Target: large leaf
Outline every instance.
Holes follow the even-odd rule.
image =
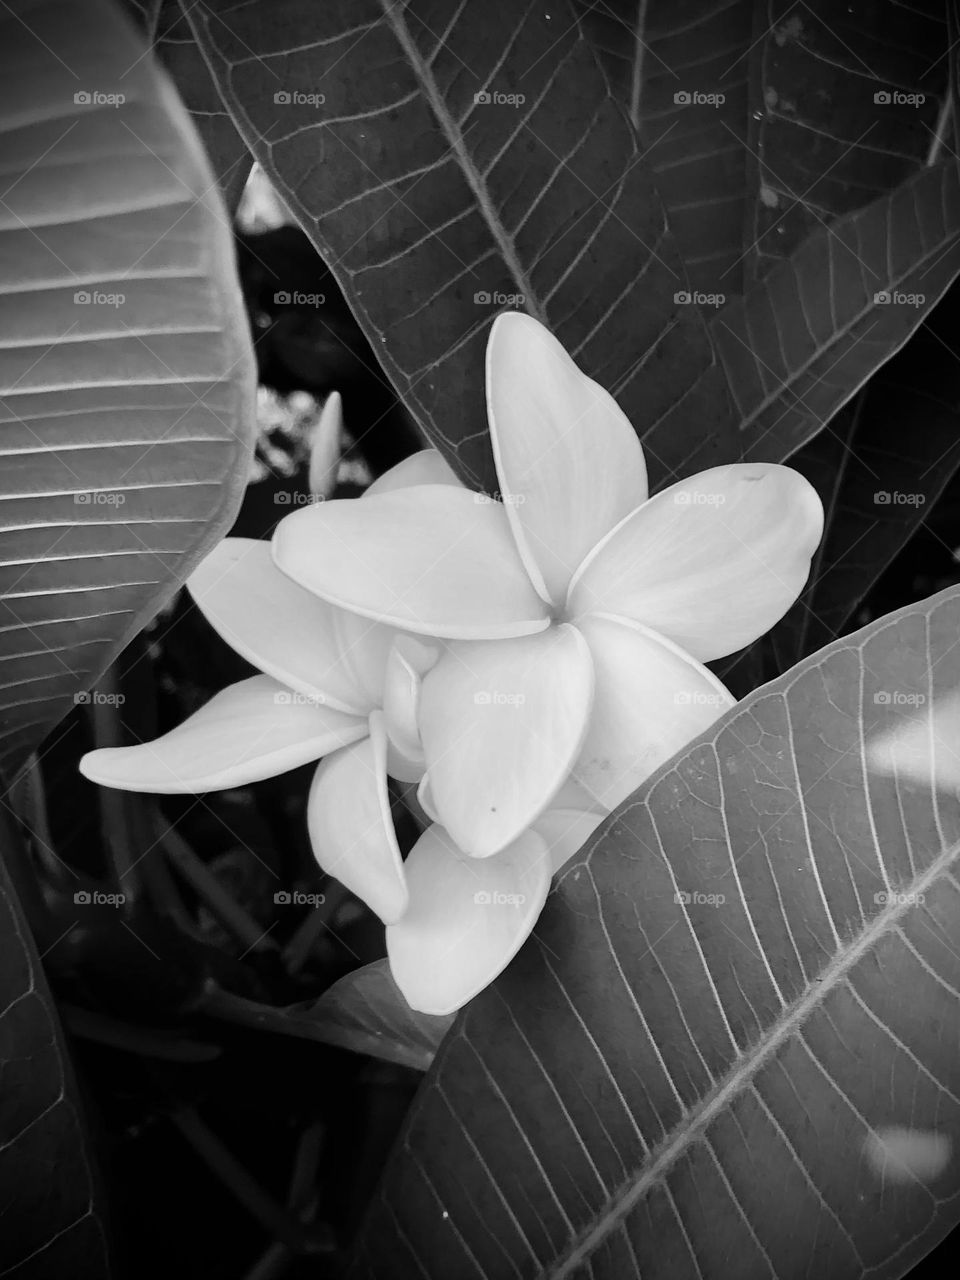
[[[907,8],[892,0],[866,6],[838,5],[830,0],[790,0],[770,6],[751,0],[709,5],[700,0],[606,0],[601,5],[579,0],[583,23],[598,50],[613,91],[629,109],[642,139],[693,287],[708,294],[741,295],[747,282],[793,251],[806,236],[832,218],[866,204],[904,180],[931,155],[946,92],[949,66],[945,0],[932,0]],[[875,102],[877,94],[890,94],[890,102]]]
[[[155,51],[173,79],[186,106],[192,115],[206,151],[207,157],[219,181],[228,210],[233,214],[239,204],[251,168],[251,157],[248,149],[221,100],[213,78],[194,39],[190,25],[176,0],[162,0],[155,33]]]
[[[0,444],[5,461],[0,506],[0,769],[12,771],[168,597],[228,526],[240,501],[254,429],[252,352],[234,268],[229,228],[212,176],[188,117],[126,17],[103,0],[77,5],[61,0],[20,0],[0,10],[0,109],[5,193],[0,208]]]
[[[960,293],[955,286],[907,346],[872,379],[845,411],[791,460],[819,491],[826,511],[826,533],[812,565],[810,582],[803,595],[772,635],[782,671],[834,638],[847,625],[866,593],[931,511],[960,464],[960,360],[954,348],[960,320]]]
[[[392,381],[431,438],[472,486],[498,488],[486,428],[482,359],[489,324],[497,311],[513,304],[544,320],[590,374],[616,394],[640,434],[679,406],[705,429],[735,434],[722,378],[697,309],[673,302],[686,283],[654,188],[627,117],[609,97],[604,78],[567,2],[548,7],[525,0],[461,6],[447,14],[425,0],[400,5],[383,0],[361,0],[347,9],[300,0],[238,6],[227,0],[194,7],[184,1],[185,11],[240,131],[330,266]]]
[[[952,589],[836,643],[739,705],[623,803],[561,875],[533,937],[507,972],[461,1014],[423,1086],[364,1231],[353,1276],[591,1277],[595,1280],[828,1276],[832,1280],[903,1276],[960,1215],[960,987],[958,858],[960,843],[960,589]]]
[[[954,164],[935,166],[825,230],[821,224],[796,252],[714,320],[712,341],[701,327],[697,307],[685,304],[685,276],[664,221],[653,176],[623,109],[612,102],[594,49],[564,4],[546,10],[528,0],[500,0],[493,10],[462,6],[442,22],[425,0],[401,6],[367,0],[345,20],[336,8],[295,0],[237,7],[218,1],[184,9],[238,127],[335,273],[389,375],[425,430],[471,484],[496,489],[485,423],[481,357],[490,315],[509,298],[547,322],[587,371],[616,395],[647,447],[654,486],[703,467],[744,457],[784,459],[812,435],[907,338],[956,272],[958,209]],[[874,306],[874,294],[922,290],[924,307]]]
[[[78,1101],[59,1022],[35,947],[4,862],[12,857],[12,835],[4,816],[0,818],[4,846],[0,852],[0,1154],[0,1183],[3,1187],[3,1226],[0,1232],[0,1272],[27,1280],[57,1280],[68,1275],[79,1280],[101,1280],[110,1274],[104,1230],[95,1196],[94,1177],[86,1147]]]
[[[757,109],[757,87],[749,73],[749,51],[754,38],[755,0],[709,5],[699,0],[648,0],[609,0],[600,4],[576,0],[582,23],[599,56],[614,95],[623,103],[641,137],[686,268],[691,288],[708,295],[736,296],[744,291],[744,226],[754,164],[744,139],[757,126],[750,113]]]
[[[720,269],[712,287],[731,294],[793,252],[807,236],[834,218],[862,207],[908,178],[936,151],[953,122],[942,120],[949,80],[947,13],[953,0],[927,0],[907,11],[895,0],[867,6],[837,6],[826,0],[790,0],[771,6],[742,0],[731,6],[706,7],[697,0],[655,0],[650,6],[616,5],[635,26],[641,13],[645,22],[642,84],[638,94],[638,124],[648,146],[658,148],[653,161],[661,191],[686,260],[703,257],[702,238],[726,245],[733,261]],[[694,95],[723,97],[716,106],[707,100],[698,111]],[[695,100],[687,104],[673,101],[679,85]],[[716,249],[710,259],[722,264]]]
[[[960,173],[955,157],[922,170],[887,196],[814,232],[790,258],[784,260],[715,318],[712,328],[737,408],[741,456],[750,461],[782,461],[807,442],[915,331],[960,271]],[[657,439],[658,453],[685,470],[698,468],[716,452],[710,440],[690,441],[694,451],[681,450]]]

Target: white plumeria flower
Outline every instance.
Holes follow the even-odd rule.
[[[227,687],[181,724],[155,740],[135,746],[94,750],[81,759],[81,773],[101,785],[141,792],[196,793],[245,785],[320,759],[310,791],[307,814],[312,846],[321,868],[336,876],[387,922],[401,918],[409,903],[406,880],[390,812],[386,773],[414,782],[423,775],[423,762],[388,740],[383,706],[400,699],[388,687],[407,638],[425,671],[439,652],[383,626],[331,606],[296,585],[274,567],[268,542],[228,537],[208,556],[187,583],[192,596],[217,633],[262,673]]]
[[[637,436],[612,397],[579,370],[555,338],[532,317],[506,312],[492,326],[487,352],[488,417],[502,503],[465,489],[434,450],[406,460],[403,486],[290,514],[279,525],[273,541],[276,564],[293,580],[331,603],[386,625],[452,642],[421,683],[417,721],[427,770],[420,797],[458,848],[474,858],[487,858],[513,846],[547,809],[571,773],[596,806],[611,809],[734,702],[703,663],[735,652],[768,631],[798,597],[822,533],[823,511],[815,489],[793,469],[771,464],[737,464],[711,469],[648,498],[645,463]]]

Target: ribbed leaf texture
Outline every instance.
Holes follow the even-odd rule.
[[[0,484],[0,771],[11,772],[165,601],[230,524],[243,491],[254,432],[254,366],[246,319],[235,274],[230,227],[190,119],[122,11],[102,0],[75,6],[62,0],[18,0],[0,10],[0,113],[5,194],[0,209]]]
[[[836,643],[746,699],[627,800],[561,875],[534,936],[508,971],[460,1015],[422,1088],[363,1232],[352,1280],[370,1277],[590,1277],[594,1280],[829,1276],[831,1280],[902,1277],[960,1216],[960,960],[955,943],[960,927],[960,589],[952,589]]]

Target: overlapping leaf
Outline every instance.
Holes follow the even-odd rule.
[[[773,637],[781,670],[829,642],[843,629],[874,582],[928,515],[960,464],[960,352],[957,348],[960,297],[954,287],[907,346],[865,388],[846,410],[794,457],[791,463],[817,487],[826,508],[826,533],[811,571],[811,582],[800,601],[775,630]]]
[[[810,235],[790,258],[783,260],[741,298],[721,312],[711,326],[737,408],[742,456],[749,461],[783,461],[815,435],[830,418],[915,331],[960,271],[960,176],[955,158],[924,169],[890,194]],[[682,465],[695,468],[696,451]],[[710,444],[699,445],[699,453],[710,456]]]
[[[87,1151],[78,1102],[60,1026],[37,952],[4,864],[11,856],[11,834],[5,821],[1,823],[5,846],[0,853],[0,1062],[3,1066],[0,1093],[0,1179],[4,1188],[3,1226],[0,1232],[0,1271],[30,1280],[57,1280],[67,1274],[80,1280],[104,1280],[110,1274],[101,1209],[95,1201],[94,1179]]]
[[[615,94],[629,108],[646,150],[693,289],[732,298],[826,222],[871,202],[911,176],[929,158],[951,145],[952,122],[943,116],[950,65],[947,14],[952,4],[933,0],[908,9],[892,0],[869,6],[839,6],[826,0],[792,0],[772,5],[746,0],[710,5],[698,0],[611,0],[577,4]]]
[[[561,875],[533,938],[504,976],[461,1014],[418,1098],[362,1237],[352,1277],[592,1277],[597,1280],[673,1280],[678,1276],[903,1276],[960,1216],[960,1083],[955,1052],[960,1029],[960,966],[955,941],[960,924],[960,589],[952,589],[843,639],[740,704],[626,801]]]
[[[162,0],[155,29],[155,47],[157,55],[172,77],[186,106],[191,113],[205,148],[208,160],[220,184],[228,211],[236,211],[250,171],[251,159],[249,151],[221,100],[209,70],[194,40],[190,25],[177,0]]]
[[[210,172],[188,117],[121,11],[101,0],[80,6],[48,0],[19,0],[0,11],[0,117],[4,134],[4,190],[0,211],[0,451],[5,459],[0,514],[0,769],[12,771],[178,585],[228,525],[240,500],[253,431],[253,359],[232,258],[230,230]]]
[[[529,0],[507,0],[448,11],[421,0],[406,5],[366,0],[345,9],[300,0],[240,6],[221,0],[188,10],[197,37],[241,132],[333,270],[388,374],[429,435],[473,486],[497,489],[483,406],[483,351],[490,320],[504,306],[521,306],[547,323],[590,375],[614,392],[641,433],[681,403],[706,431],[730,421],[728,400],[696,308],[674,305],[674,295],[687,287],[653,185],[627,117],[608,96],[604,78],[567,2],[546,8]]]

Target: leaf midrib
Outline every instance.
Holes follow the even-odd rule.
[[[464,142],[464,136],[449,111],[430,69],[424,61],[412,38],[408,27],[395,0],[379,0],[384,19],[392,30],[418,81],[445,138],[455,156],[499,251],[519,287],[524,299],[524,310],[542,322],[544,318],[538,305],[532,283],[521,263],[512,239],[501,222],[487,184],[471,159]]]
[[[914,878],[909,889],[901,890],[901,901],[888,906],[874,918],[853,943],[826,966],[821,977],[778,1020],[764,1038],[735,1064],[678,1126],[651,1152],[642,1174],[609,1197],[606,1208],[598,1216],[594,1225],[584,1230],[546,1274],[554,1280],[570,1276],[657,1182],[661,1181],[687,1149],[753,1078],[757,1072],[808,1017],[866,953],[888,933],[915,904],[909,899],[923,894],[950,866],[960,853],[960,841],[941,852],[924,873]]]

